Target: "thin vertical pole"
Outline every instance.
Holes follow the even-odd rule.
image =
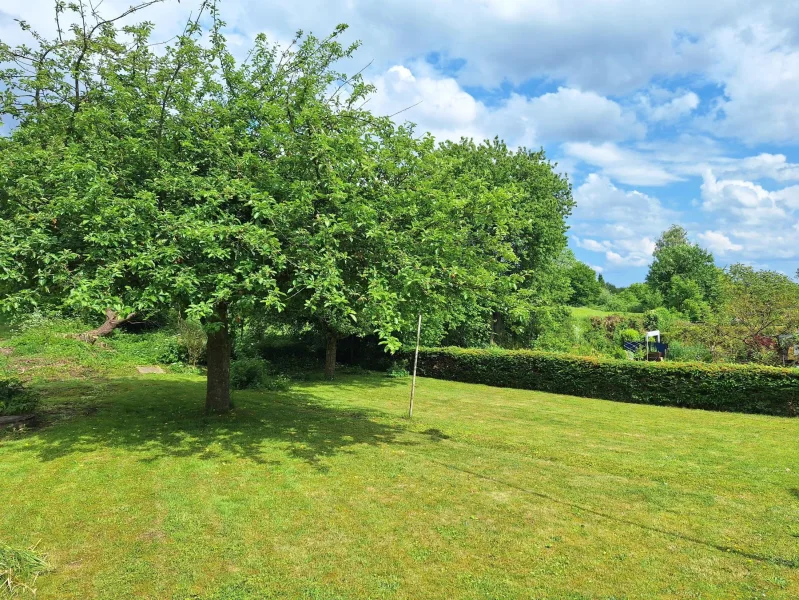
[[[419,312],[417,331],[417,340],[414,359],[412,379],[412,384],[410,396],[409,411],[408,417],[412,419],[414,402],[416,379],[419,349],[420,345],[420,337],[422,318],[422,314]]]

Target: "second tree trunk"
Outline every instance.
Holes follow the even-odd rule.
[[[334,332],[328,330],[327,337],[325,367],[325,378],[332,380],[334,377],[336,361],[336,357],[337,337]]]

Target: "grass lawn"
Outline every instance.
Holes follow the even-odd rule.
[[[570,307],[571,314],[576,318],[599,317],[603,317],[616,315],[635,314],[633,313],[623,313],[603,311],[603,310],[586,307]]]
[[[283,393],[236,392],[234,413],[209,419],[201,413],[204,382],[194,375],[149,376],[44,383],[50,423],[37,430],[0,436],[0,542],[45,553],[53,570],[37,580],[38,599],[137,598],[165,599],[354,598],[799,598],[799,420],[643,406],[420,379],[414,421],[404,420],[409,382],[375,375],[344,375],[336,382],[304,382]]]

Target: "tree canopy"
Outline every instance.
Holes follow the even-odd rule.
[[[56,5],[57,20],[73,17],[78,23],[50,40],[32,31],[33,45],[14,48],[0,44],[1,116],[15,120],[13,131],[0,144],[0,288],[0,309],[19,311],[47,305],[111,315],[113,323],[173,306],[203,322],[208,332],[208,410],[229,408],[230,314],[288,311],[325,329],[332,335],[376,333],[390,349],[399,346],[398,334],[421,310],[443,331],[476,316],[502,312],[519,321],[552,297],[553,261],[566,244],[564,220],[572,208],[571,188],[540,152],[509,150],[501,141],[441,143],[364,108],[372,89],[360,73],[345,75],[336,66],[358,48],[341,44],[342,25],[324,39],[300,32],[289,47],[279,48],[261,34],[243,61],[237,61],[227,47],[216,2],[208,0],[175,40],[157,48],[151,40],[152,24],[122,25],[118,17],[106,18],[82,2]],[[126,18],[153,3],[147,1],[123,14]]]
[[[573,306],[586,306],[592,304],[598,300],[604,288],[604,281],[600,279],[595,270],[588,265],[576,259],[571,249],[565,249],[558,260],[569,285],[568,303]]]
[[[741,331],[741,337],[750,345],[760,337],[794,332],[799,325],[799,286],[786,275],[771,270],[756,270],[750,266],[741,264],[734,264],[727,269],[724,281],[725,313],[735,327]]]
[[[653,255],[654,259],[651,264],[645,281],[663,297],[666,306],[684,313],[694,320],[702,320],[713,306],[717,306],[720,298],[720,271],[715,265],[713,255],[708,251],[689,241],[685,229],[675,225],[664,232],[658,240]]]

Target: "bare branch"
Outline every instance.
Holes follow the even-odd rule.
[[[422,100],[418,102],[401,110],[394,113],[390,115],[388,115],[388,118],[392,118],[397,115],[402,113],[415,107],[419,105],[424,101]]]
[[[356,73],[352,76],[342,82],[341,84],[332,95],[328,98],[326,102],[330,102],[334,98],[335,98],[343,87],[347,85],[353,80],[364,72],[368,68],[373,64],[374,60],[373,58],[369,63]]]

